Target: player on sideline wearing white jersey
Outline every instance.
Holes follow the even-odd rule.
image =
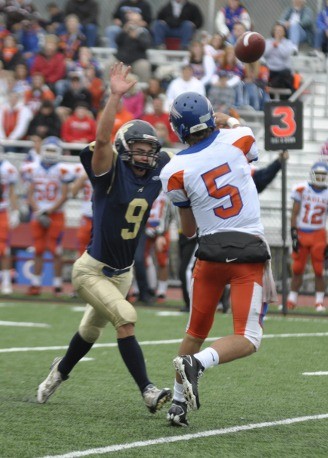
[[[249,163],[257,159],[258,152],[253,133],[249,127],[215,130],[216,122],[212,106],[206,97],[192,92],[182,94],[175,99],[170,110],[171,125],[181,140],[190,146],[181,151],[163,169],[160,176],[164,190],[179,210],[183,234],[191,238],[197,231],[199,244],[191,288],[191,309],[185,336],[180,346],[179,356],[174,359],[174,365],[177,371],[172,405],[167,418],[172,426],[188,426],[187,411],[199,409],[198,380],[204,371],[210,367],[250,355],[259,349],[262,336],[262,324],[268,302],[276,298],[274,283],[272,278],[269,249],[264,237],[263,227],[260,218],[260,207],[258,195],[251,173]],[[209,333],[213,323],[218,302],[226,284],[231,284],[231,299],[234,334],[218,339],[209,347],[200,351],[202,345]],[[240,124],[236,119],[220,114],[220,122],[232,128]]]
[[[310,255],[315,277],[315,308],[317,312],[324,312],[325,308],[323,304],[325,291],[324,268],[325,258],[328,258],[328,252],[326,231],[326,227],[328,207],[328,167],[326,162],[317,162],[311,167],[310,178],[308,182],[301,183],[295,186],[291,193],[291,197],[294,201],[292,210],[291,221],[291,233],[293,254],[291,289],[287,301],[287,307],[292,310],[297,306],[298,293],[303,281],[303,276],[308,259]]]

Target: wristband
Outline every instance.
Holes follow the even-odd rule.
[[[239,120],[233,117],[229,117],[226,122],[227,125],[231,128],[236,127],[234,126],[239,126],[240,124]]]

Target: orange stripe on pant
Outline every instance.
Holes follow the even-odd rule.
[[[193,281],[191,293],[191,314],[187,329],[187,333],[197,338],[205,339],[208,335],[213,323],[218,303],[222,295],[224,288],[227,284],[231,284],[231,304],[234,328],[234,334],[246,336],[250,336],[254,333],[257,335],[262,335],[261,325],[262,301],[262,283],[264,264],[260,263],[235,264],[231,263],[219,263],[197,260],[193,272]]]

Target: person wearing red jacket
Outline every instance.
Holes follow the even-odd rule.
[[[66,75],[66,66],[65,57],[58,49],[58,38],[54,35],[46,35],[43,50],[36,55],[31,69],[31,74],[40,73],[44,76],[45,82],[55,93],[58,96],[62,96],[66,87],[66,83],[65,79]]]
[[[71,143],[75,142],[88,143],[94,141],[96,134],[96,122],[94,119],[85,102],[79,102],[76,106],[74,111],[72,115],[68,117],[62,126],[61,136],[63,141]]]

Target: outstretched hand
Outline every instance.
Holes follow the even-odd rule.
[[[137,80],[132,80],[127,78],[131,70],[131,66],[126,66],[121,62],[113,65],[111,69],[110,76],[110,85],[111,93],[121,96],[127,92],[136,84]]]

